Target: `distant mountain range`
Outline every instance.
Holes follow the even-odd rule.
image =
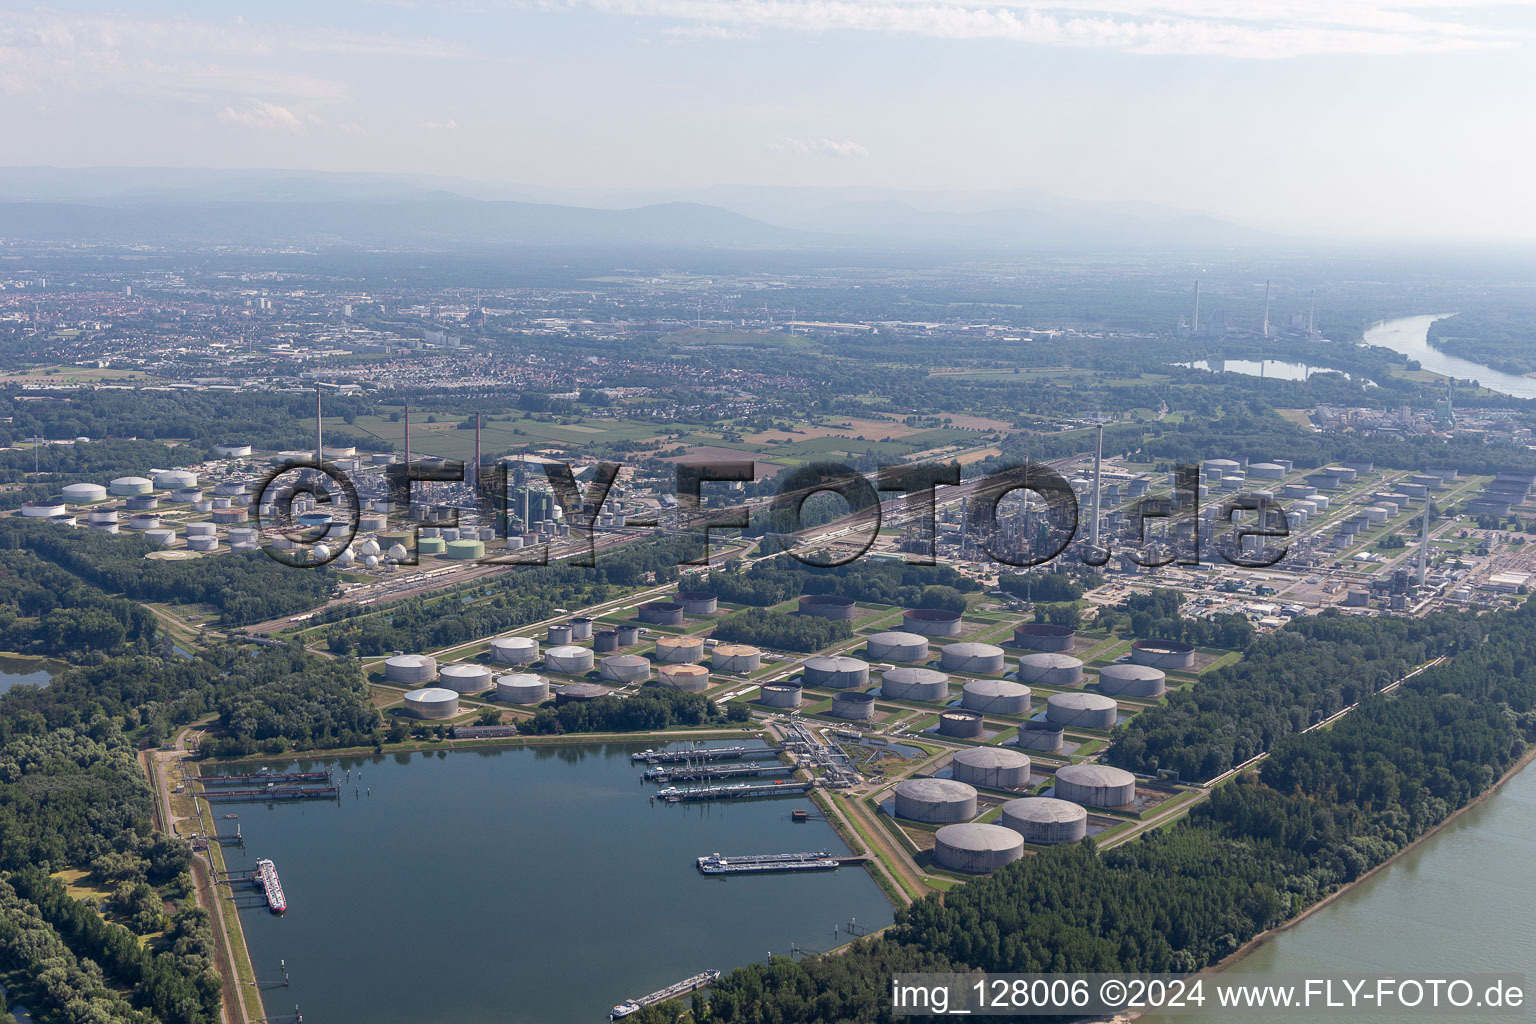
[[[697,190],[578,191],[494,186],[440,178],[266,170],[234,171],[136,168],[0,168],[0,237],[71,242],[174,244],[261,244],[393,248],[586,246],[812,249],[859,247],[1086,250],[1100,248],[1226,247],[1263,244],[1271,236],[1220,219],[1141,203],[1097,203],[1062,199],[1035,192],[921,192],[890,190],[719,186]]]

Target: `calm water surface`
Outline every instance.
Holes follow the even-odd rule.
[[[1475,379],[1485,388],[1518,398],[1536,398],[1536,379],[1509,374],[1441,351],[1427,342],[1427,331],[1432,323],[1450,314],[1407,317],[1384,321],[1368,329],[1363,336],[1366,344],[1388,348],[1418,361],[1424,369],[1461,379]]]
[[[0,694],[19,684],[42,686],[48,684],[52,679],[53,671],[48,662],[42,662],[35,659],[6,657],[0,656]]]
[[[654,806],[628,755],[644,745],[573,745],[315,762],[353,770],[341,802],[217,805],[215,813],[236,812],[239,821],[217,820],[224,833],[240,826],[248,845],[227,850],[232,870],[272,857],[279,870],[291,909],[282,919],[255,908],[241,913],[259,979],[279,980],[286,959],[293,985],[264,992],[269,1014],[291,1013],[295,1002],[309,1024],[555,1024],[605,1020],[609,1007],[709,968],[730,969],[799,946],[821,951],[835,944],[834,928],[854,917],[861,928],[889,924],[892,909],[865,869],[710,881],[693,864],[699,855],[822,850],[848,852],[827,823],[790,824],[790,809],[813,806],[804,795],[729,804]]]
[[[1266,360],[1219,359],[1215,360],[1199,360],[1175,364],[1182,367],[1217,372],[1232,372],[1251,376],[1292,381],[1304,381],[1313,374],[1339,372],[1326,367],[1310,366],[1303,363],[1278,360]]]

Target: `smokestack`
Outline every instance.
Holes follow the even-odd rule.
[[[407,403],[404,407],[404,463],[409,467],[411,460],[410,433],[410,426],[409,407]]]
[[[1315,313],[1315,288],[1311,292],[1309,302],[1308,333],[1309,337],[1315,333],[1314,317]]]
[[[474,466],[473,477],[471,484],[472,487],[478,487],[478,480],[481,464],[481,416],[477,411],[476,415],[475,438]]]
[[[1090,527],[1090,543],[1093,548],[1098,549],[1100,541],[1100,518],[1101,472],[1103,429],[1103,424],[1099,423],[1097,431],[1097,441],[1094,468],[1092,504],[1092,515]]]
[[[1263,337],[1268,338],[1270,335],[1270,322],[1269,318],[1270,304],[1270,282],[1266,280],[1265,300],[1263,324],[1262,329]]]
[[[1193,319],[1191,329],[1191,334],[1198,334],[1200,330],[1199,312],[1200,288],[1200,283],[1198,278],[1195,285]]]
[[[1426,496],[1420,549],[1418,553],[1417,566],[1417,585],[1422,588],[1426,583],[1428,551],[1430,538],[1429,523],[1429,498]]]
[[[316,388],[316,467],[323,466],[322,420],[321,397],[321,385],[317,381]]]

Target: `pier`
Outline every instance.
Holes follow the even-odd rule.
[[[757,765],[655,767],[647,770],[643,776],[645,781],[661,783],[687,781],[711,781],[763,776],[788,775],[797,770],[795,766],[775,764],[755,764]]]
[[[615,1006],[609,1015],[609,1020],[617,1020],[637,1012],[646,1007],[687,994],[709,985],[719,979],[721,972],[717,970],[707,970],[684,980],[640,998],[627,1000]]]
[[[340,799],[340,786],[315,787],[311,786],[275,786],[259,789],[219,790],[206,792],[202,795],[209,803],[248,802],[260,802],[273,800]]]
[[[763,783],[745,783],[687,788],[669,787],[658,791],[655,796],[669,803],[725,800],[764,797],[793,794],[802,794],[809,791],[814,784],[810,782],[787,782],[781,781],[773,784]]]
[[[726,857],[716,853],[696,859],[698,870],[704,875],[755,874],[834,870],[845,864],[863,864],[868,858],[862,856],[840,857],[825,851],[813,852],[747,855]]]
[[[282,773],[263,772],[257,773],[197,776],[192,779],[206,786],[232,786],[267,783],[266,784],[330,783],[334,774],[330,770],[325,771]]]
[[[633,762],[650,764],[679,763],[697,763],[720,760],[777,758],[780,752],[778,748],[750,748],[743,746],[728,746],[724,747],[703,747],[669,751],[659,750],[645,750],[631,755]]]

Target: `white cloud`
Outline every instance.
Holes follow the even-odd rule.
[[[419,128],[429,131],[452,131],[458,128],[457,122],[453,118],[445,121],[434,121],[430,120],[419,124]]]
[[[250,100],[240,109],[231,106],[223,108],[217,115],[219,120],[261,129],[275,129],[295,131],[302,129],[309,119],[301,118],[286,107],[260,100]]]
[[[808,140],[785,138],[772,143],[769,148],[774,151],[791,153],[799,155],[817,155],[838,158],[867,158],[870,154],[866,146],[853,140],[837,140],[826,138]]]

